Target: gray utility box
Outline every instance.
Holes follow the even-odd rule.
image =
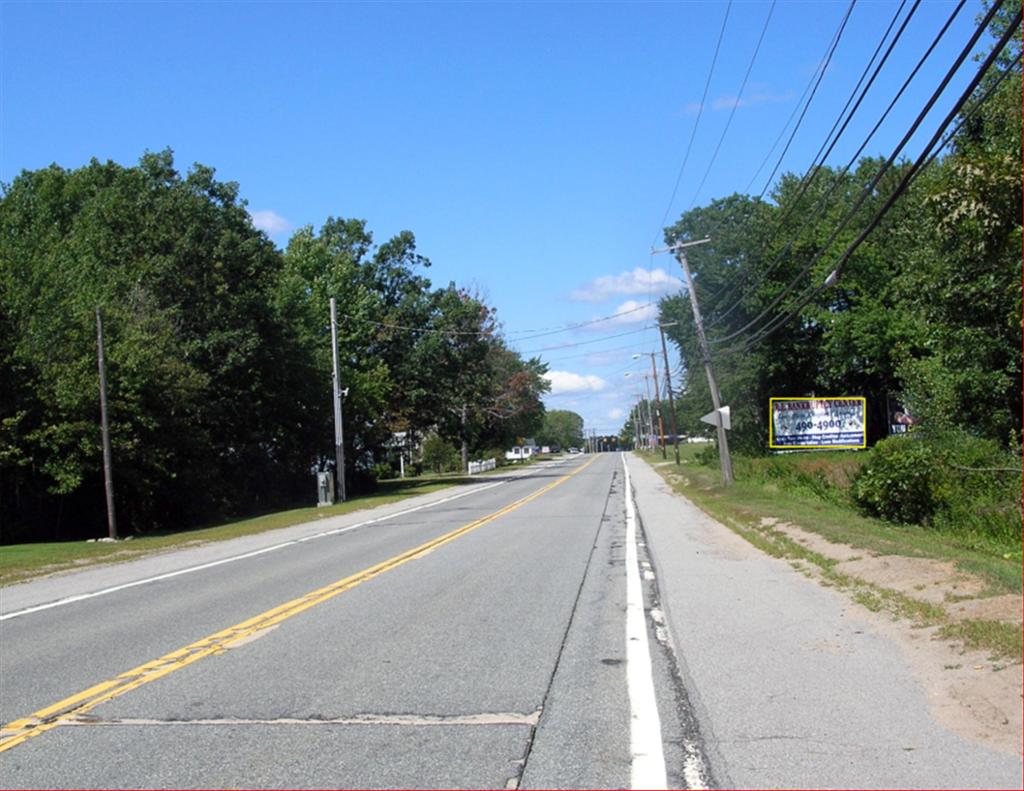
[[[329,471],[317,472],[318,496],[318,506],[328,506],[334,504],[334,483],[333,474]]]

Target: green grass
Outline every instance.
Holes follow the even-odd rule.
[[[691,445],[681,449],[682,465],[664,464],[658,454],[641,454],[680,493],[762,551],[798,564],[809,563],[822,583],[849,591],[854,599],[873,611],[884,611],[909,620],[917,627],[938,626],[942,635],[972,648],[985,648],[998,657],[1021,660],[1022,648],[1018,625],[976,620],[955,622],[939,607],[835,571],[836,561],[807,548],[761,521],[769,517],[821,535],[829,541],[861,548],[867,552],[954,561],[959,569],[984,579],[990,595],[1022,592],[1022,564],[1002,556],[1001,547],[979,547],[961,537],[909,525],[897,525],[860,515],[843,497],[806,483],[809,466],[820,480],[834,479],[837,490],[850,480],[858,462],[855,454],[792,455],[768,460],[741,460],[734,465],[737,479],[732,487],[723,487],[718,469],[702,465],[697,458],[702,449]],[[833,460],[841,467],[836,471],[827,469]],[[779,469],[788,464],[793,470]]]
[[[222,541],[332,517],[395,502],[449,487],[474,482],[475,477],[451,476],[411,478],[379,482],[377,491],[328,507],[307,507],[272,513],[204,528],[182,531],[153,533],[114,543],[91,543],[83,541],[23,544],[0,546],[0,586],[47,574],[94,564],[123,562],[156,553],[209,542]]]
[[[1022,565],[1014,559],[1004,557],[1006,547],[977,542],[970,536],[963,536],[912,525],[899,525],[861,515],[849,504],[843,503],[839,497],[824,499],[800,485],[790,486],[785,478],[767,482],[763,477],[745,477],[746,459],[735,465],[737,481],[729,488],[722,486],[719,470],[698,464],[695,457],[700,449],[691,445],[681,449],[683,464],[658,467],[659,471],[670,476],[677,489],[707,512],[721,520],[727,517],[740,523],[758,525],[762,517],[773,517],[819,534],[833,542],[846,544],[875,553],[955,561],[959,569],[980,576],[991,588],[991,593],[1020,593],[1022,589]],[[815,460],[808,454],[779,457],[795,465],[806,465],[810,462],[823,463],[828,459]],[[658,463],[660,458],[645,456],[651,463]],[[827,452],[826,457],[839,455]]]

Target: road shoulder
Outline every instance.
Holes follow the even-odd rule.
[[[766,555],[675,493],[648,464],[632,455],[629,461],[639,511],[656,570],[669,633],[704,735],[713,771],[721,784],[743,786],[924,787],[1020,787],[1020,756],[1006,749],[1013,723],[991,723],[1002,728],[951,729],[951,711],[985,708],[982,701],[953,700],[935,693],[942,686],[922,670],[922,656],[934,663],[932,640],[923,632],[908,641],[897,624],[797,572],[788,562]],[[947,664],[966,666],[974,660],[966,653]]]

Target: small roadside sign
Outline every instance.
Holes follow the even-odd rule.
[[[731,429],[730,406],[724,406],[705,415],[700,418],[701,421],[717,427],[720,425],[727,430]]]

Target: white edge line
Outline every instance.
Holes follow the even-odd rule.
[[[636,512],[633,500],[630,476],[625,452],[622,456],[624,476],[626,515],[626,568],[627,580],[626,651],[627,685],[631,711],[630,725],[631,789],[667,789],[667,776],[662,742],[660,718],[657,707],[643,601],[636,537]]]
[[[509,480],[502,480],[449,496],[435,501],[364,521],[347,527],[334,529],[234,556],[134,581],[88,593],[68,597],[51,602],[0,615],[0,622],[10,619],[143,585],[172,578],[253,557],[311,540],[344,533],[439,505],[506,484]],[[518,476],[518,478],[529,477],[525,473]]]

